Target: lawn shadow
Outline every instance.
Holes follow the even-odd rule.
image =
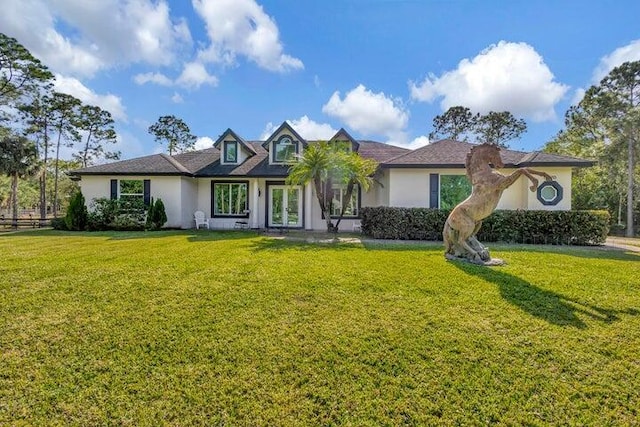
[[[633,309],[620,310],[608,309],[567,297],[561,294],[540,288],[521,278],[502,271],[498,268],[492,268],[475,265],[461,261],[449,261],[449,263],[469,275],[478,277],[497,286],[503,299],[533,316],[544,320],[554,325],[575,327],[581,329],[586,329],[587,325],[577,314],[586,316],[596,321],[607,323],[618,321],[620,314],[639,315],[640,311]]]
[[[296,237],[276,237],[267,235],[260,239],[256,239],[253,243],[253,251],[278,251],[294,249],[300,251],[320,251],[329,249],[341,251],[351,249],[362,248],[360,241],[345,241],[337,239],[319,239],[315,237],[304,238]]]
[[[522,244],[499,242],[490,242],[486,244],[492,252],[497,251],[522,252],[548,253],[559,254],[578,258],[601,259],[640,262],[640,252],[632,252],[606,246],[588,246],[554,245]],[[442,241],[423,241],[362,239],[362,246],[368,250],[392,250],[396,251],[419,250],[429,250],[427,251],[440,250],[444,253],[444,245]]]
[[[22,231],[6,235],[0,234],[4,238],[10,238],[30,236],[37,237],[50,236],[63,237],[77,237],[100,238],[110,240],[116,240],[159,239],[171,237],[184,237],[190,242],[196,243],[201,242],[232,240],[252,239],[261,235],[259,232],[242,230],[211,230],[179,229],[164,229],[156,231],[147,231],[143,230],[129,231],[69,231],[48,229],[42,230]]]

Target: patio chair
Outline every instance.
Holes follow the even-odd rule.
[[[200,211],[196,211],[194,214],[194,217],[196,229],[199,229],[200,225],[206,226],[207,229],[209,229],[209,222],[207,218],[205,216],[204,212]]]

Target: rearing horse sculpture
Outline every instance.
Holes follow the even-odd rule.
[[[530,191],[536,191],[539,182],[533,175],[543,176],[548,181],[553,179],[549,174],[527,168],[519,168],[506,177],[491,167],[500,168],[504,167],[500,154],[500,149],[497,145],[485,143],[473,147],[467,155],[465,164],[467,176],[472,185],[472,194],[452,210],[445,224],[443,232],[443,238],[445,246],[445,258],[450,259],[463,259],[480,264],[485,264],[491,261],[488,249],[477,240],[476,235],[482,224],[482,220],[489,216],[495,209],[504,190],[513,184],[522,175],[526,176],[531,182]]]

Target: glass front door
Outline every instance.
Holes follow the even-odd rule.
[[[277,185],[269,187],[269,227],[302,227],[302,213],[301,204],[302,200],[300,187],[295,187]]]

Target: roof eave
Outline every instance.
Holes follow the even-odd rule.
[[[187,176],[192,177],[196,176],[192,173],[184,172],[83,172],[71,171],[67,174],[74,176],[83,176],[87,175],[96,176]]]

